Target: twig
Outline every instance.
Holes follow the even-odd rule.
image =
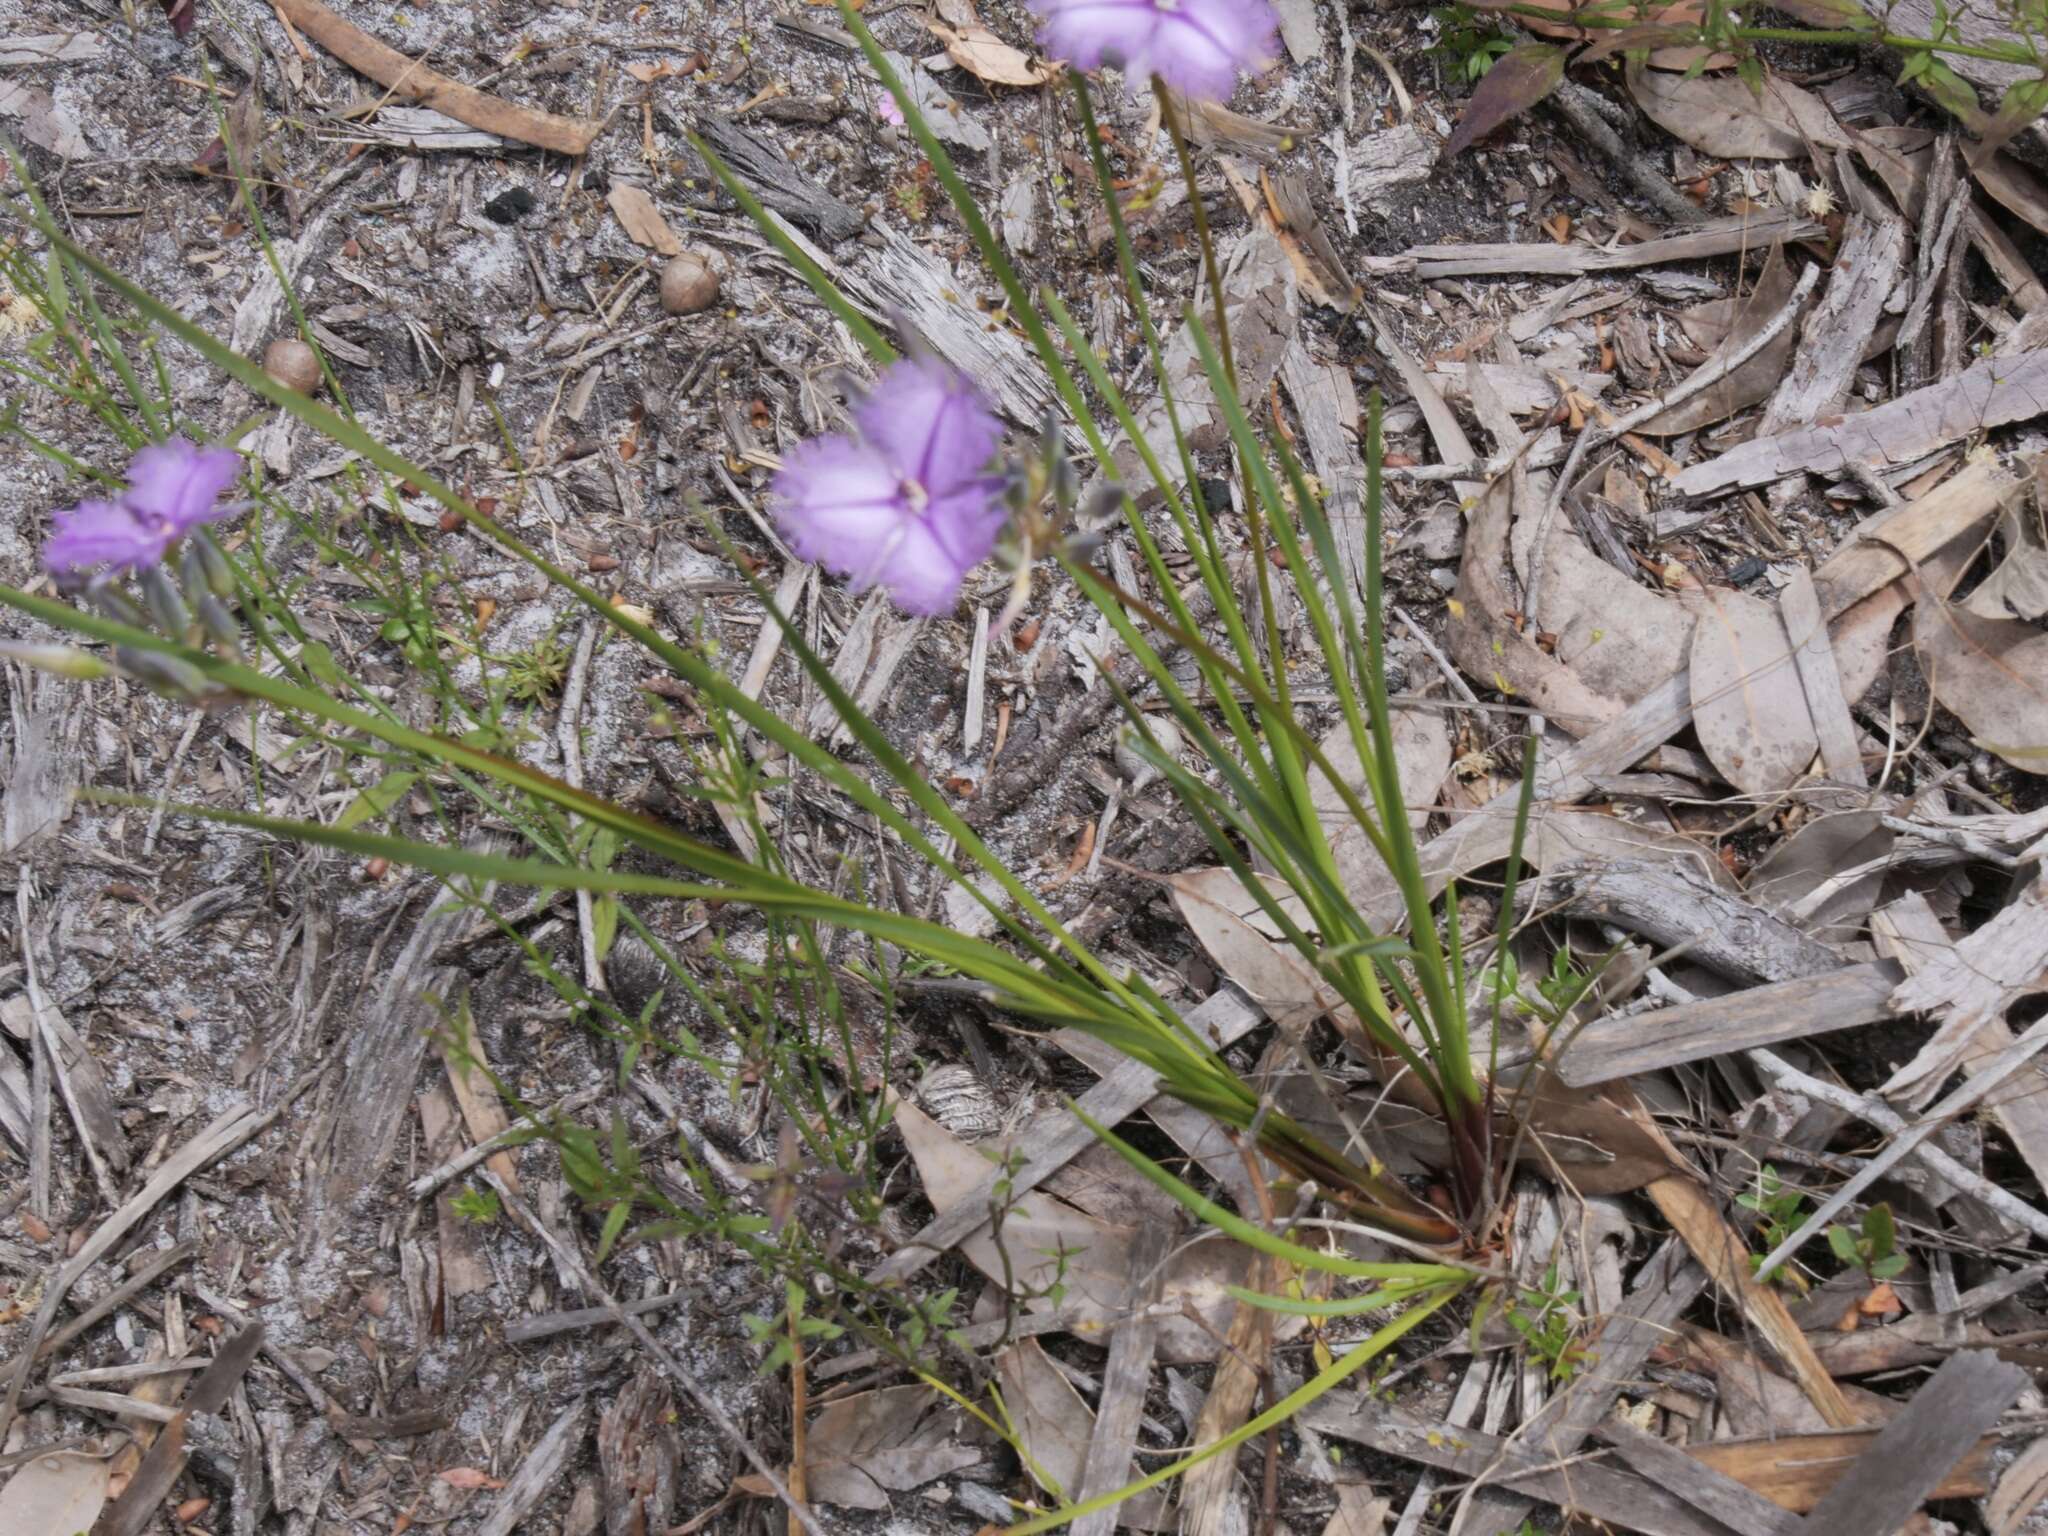
[[[1547,562],[1540,555],[1546,547],[1549,528],[1585,456],[1719,382],[1762,351],[1794,322],[1819,281],[1820,267],[1808,265],[1780,312],[1741,345],[1701,366],[1671,391],[1636,408],[1624,417],[1598,428],[1590,427],[1580,433],[1555,480],[1539,516],[1531,548],[1539,552],[1532,562],[1524,610],[1533,627],[1539,620],[1538,599]]]
[[[1749,1059],[1784,1088],[1839,1109],[1895,1136],[1911,1131],[1911,1124],[1881,1101],[1826,1082],[1798,1070],[1768,1050],[1758,1048],[1747,1053]],[[2048,1217],[2000,1186],[1974,1172],[1931,1141],[1916,1148],[1919,1160],[1940,1178],[2022,1228],[2048,1241]]]
[[[465,1174],[498,1151],[515,1143],[543,1118],[552,1118],[585,1107],[601,1096],[601,1088],[591,1088],[563,1097],[538,1116],[532,1114],[468,1149],[412,1181],[408,1186],[408,1197],[414,1200],[427,1198],[449,1183]]]
[[[564,117],[518,106],[439,74],[360,30],[316,0],[275,0],[278,10],[295,27],[352,68],[385,87],[390,93],[440,111],[471,127],[570,156],[583,156],[606,123]]]
[[[789,1507],[793,1521],[809,1536],[827,1536],[814,1515],[794,1497],[783,1479],[738,1428],[719,1403],[654,1336],[641,1320],[627,1312],[588,1268],[579,1254],[542,1223],[495,1172],[487,1168],[483,1176],[496,1188],[507,1209],[543,1243],[560,1266],[601,1303],[613,1320],[627,1328],[683,1388],[715,1429],[736,1448],[762,1478],[773,1493]]]
[[[1646,156],[1627,147],[1589,101],[1592,92],[1567,80],[1550,98],[1550,105],[1584,138],[1593,144],[1635,186],[1658,211],[1677,224],[1698,224],[1706,221],[1707,215],[1653,169]]]
[[[2038,1021],[1985,1065],[1984,1069],[1931,1108],[1921,1119],[1901,1132],[1895,1141],[1817,1207],[1805,1222],[1756,1266],[1758,1276],[1768,1274],[1823,1228],[1848,1203],[1931,1137],[1942,1125],[1987,1096],[2048,1045],[2048,1018]]]

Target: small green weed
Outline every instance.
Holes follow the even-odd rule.
[[[1757,1187],[1738,1196],[1737,1205],[1758,1215],[1757,1230],[1766,1252],[1773,1250],[1794,1233],[1805,1199],[1804,1192],[1785,1185],[1773,1166],[1766,1164],[1759,1169]],[[1804,1291],[1807,1287],[1804,1277],[1795,1268],[1783,1267],[1768,1276],[1760,1275],[1761,1254],[1750,1254],[1751,1269],[1761,1277]]]
[[[1551,1380],[1560,1382],[1571,1380],[1591,1357],[1576,1343],[1584,1322],[1577,1309],[1581,1299],[1579,1291],[1561,1286],[1557,1265],[1553,1262],[1545,1271],[1536,1288],[1525,1290],[1507,1302],[1502,1319],[1520,1336],[1531,1353],[1546,1363]]]
[[[1897,1251],[1895,1221],[1888,1203],[1879,1202],[1865,1211],[1858,1230],[1832,1225],[1828,1230],[1828,1239],[1833,1253],[1845,1265],[1861,1269],[1872,1283],[1896,1278],[1908,1265],[1908,1257]]]
[[[495,1191],[488,1188],[472,1187],[466,1189],[452,1199],[451,1208],[462,1220],[481,1225],[487,1225],[495,1222],[501,1214],[501,1203]]]
[[[1495,61],[1513,49],[1513,40],[1488,17],[1463,4],[1453,4],[1432,9],[1429,14],[1439,27],[1439,41],[1426,52],[1445,66],[1453,79],[1468,84],[1475,83],[1486,75]]]

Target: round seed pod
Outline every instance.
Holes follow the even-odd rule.
[[[278,339],[270,344],[263,357],[263,370],[273,381],[294,392],[309,396],[317,392],[324,381],[318,357],[312,348],[302,340],[288,337]]]
[[[685,315],[699,312],[716,303],[720,292],[720,279],[717,272],[702,254],[686,250],[669,261],[662,273],[659,290],[662,307],[670,315]]]

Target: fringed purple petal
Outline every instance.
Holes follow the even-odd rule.
[[[902,527],[912,515],[903,494],[901,480],[880,453],[840,434],[799,443],[786,457],[770,488],[776,521],[793,551],[802,559],[818,563],[844,577],[862,578],[874,566],[879,554],[899,539]]]
[[[90,499],[55,516],[52,535],[43,552],[43,564],[53,576],[75,575],[104,565],[116,570],[131,570],[160,561],[172,536],[165,527],[142,519],[122,503]]]
[[[172,539],[223,516],[233,509],[218,503],[241,470],[241,456],[228,449],[202,449],[180,436],[143,449],[136,454],[129,468],[130,487],[122,500],[142,518],[162,521]]]

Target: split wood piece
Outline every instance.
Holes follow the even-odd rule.
[[[1768,1273],[1814,1236],[1855,1198],[1943,1126],[1997,1089],[2048,1047],[2048,1018],[2034,1023],[2007,1048],[1984,1062],[1979,1072],[1929,1109],[1921,1119],[1863,1166],[1861,1170],[1828,1196],[1802,1225],[1761,1261],[1759,1272]]]
[[[1912,568],[1965,537],[1980,534],[2027,482],[1992,461],[1971,463],[1916,500],[1877,513],[1855,528],[1831,557],[1812,573],[1820,608],[1831,622],[1869,595],[1912,573]]]
[[[872,231],[877,243],[838,272],[844,288],[894,325],[905,325],[938,355],[969,379],[1016,425],[1035,432],[1058,400],[1035,354],[1013,329],[994,325],[976,303],[972,285],[962,281],[948,261],[893,230]],[[1078,449],[1084,444],[1076,429],[1068,428],[1068,445]]]
[[[444,1189],[435,1199],[441,1274],[439,1292],[451,1301],[487,1288],[493,1283],[490,1269],[480,1252],[476,1228],[455,1207],[455,1197]],[[448,1156],[460,1143],[456,1108],[448,1092],[433,1086],[417,1097],[425,1154],[438,1159]]]
[[[747,183],[764,206],[803,226],[830,244],[858,235],[868,222],[864,213],[835,197],[820,184],[796,170],[781,147],[756,136],[725,117],[707,116],[697,122],[698,135],[736,177]]]
[[[512,1128],[485,1049],[476,1033],[473,1018],[466,1008],[455,1010],[451,1021],[464,1035],[452,1050],[446,1042],[438,1046],[454,1099],[470,1137],[480,1144],[496,1142]],[[489,1154],[490,1167],[517,1191],[521,1186],[510,1153],[499,1151]]]
[[[1362,506],[1366,472],[1356,439],[1360,413],[1350,368],[1313,360],[1297,336],[1284,357],[1279,375],[1299,414],[1312,466],[1325,495],[1325,508],[1340,558],[1357,594],[1364,593],[1366,554]]]
[[[1891,1135],[1903,1134],[1910,1128],[1908,1121],[1880,1101],[1822,1081],[1796,1069],[1769,1051],[1758,1049],[1749,1057],[1781,1087],[1840,1109]],[[1959,1192],[1972,1196],[2006,1220],[2048,1242],[2048,1216],[1952,1157],[1932,1142],[1921,1145],[1917,1154],[1926,1167]]]
[[[477,1536],[509,1536],[521,1529],[528,1513],[556,1487],[563,1468],[580,1447],[587,1428],[588,1401],[580,1396],[559,1414],[501,1490],[488,1515],[477,1528]]]
[[[1506,1438],[1475,1429],[1451,1427],[1419,1417],[1360,1394],[1332,1391],[1300,1411],[1299,1420],[1313,1430],[1417,1463],[1483,1481],[1483,1491],[1509,1491],[1615,1527],[1656,1536],[1728,1536],[1727,1527],[1653,1481],[1594,1459],[1574,1459],[1564,1464]]]
[[[1546,910],[1608,921],[1651,940],[1662,949],[1684,946],[1687,959],[1744,985],[1827,975],[1842,969],[1842,956],[1782,919],[1706,879],[1683,861],[1614,860],[1564,866],[1545,872],[1538,899]],[[1567,1065],[1577,1059],[1588,1035],[1617,1020],[1603,1020],[1589,1025],[1561,1055]],[[1643,1033],[1640,1016],[1628,1021],[1630,1039]]]
[[[1686,1451],[1618,1419],[1609,1419],[1597,1428],[1597,1436],[1615,1448],[1620,1458],[1638,1473],[1724,1525],[1747,1536],[1802,1536],[1802,1525],[1796,1514]]]
[[[1852,212],[1835,258],[1828,286],[1805,323],[1802,339],[1786,373],[1766,406],[1759,435],[1773,435],[1814,422],[1841,406],[1898,277],[1906,249],[1906,226],[1901,219],[1885,216],[1875,218]]]
[[[1137,1435],[1149,1389],[1158,1325],[1143,1309],[1160,1297],[1165,1262],[1175,1234],[1170,1224],[1160,1223],[1140,1228],[1131,1246],[1129,1301],[1137,1313],[1112,1332],[1096,1417],[1074,1501],[1084,1504],[1129,1482]],[[1113,1536],[1119,1522],[1119,1508],[1108,1507],[1073,1522],[1073,1536]]]
[[[1095,1142],[1094,1134],[1076,1116],[1061,1108],[1039,1116],[1018,1135],[1015,1151],[1024,1157],[1019,1167],[994,1166],[982,1181],[870,1271],[868,1279],[877,1283],[910,1278],[989,1222],[993,1202],[1000,1198],[1012,1199],[1035,1188]],[[1098,1123],[1114,1127],[1158,1097],[1157,1071],[1134,1059],[1120,1058],[1114,1070],[1076,1100],[1076,1107]],[[1264,1019],[1264,1012],[1238,988],[1227,985],[1187,1015],[1185,1023],[1198,1036],[1220,1050],[1235,1042]]]
[[[1924,1046],[1877,1091],[1884,1097],[1916,1109],[1923,1109],[1957,1067],[1972,1076],[2013,1042],[2000,1007],[1984,1013],[1960,1007],[1957,1001],[1937,1000],[1933,1008],[1940,1023]],[[2004,965],[2005,957],[1977,941],[2005,916],[2004,912],[1956,946],[1922,894],[1913,891],[1872,916],[1871,930],[1880,947],[1907,968],[1911,986],[1936,965],[1946,968],[1963,946],[1970,946],[1971,958],[1987,967]],[[2035,1082],[2025,1082],[1992,1098],[1987,1110],[2024,1158],[2044,1190],[2048,1190],[2048,1098]],[[2037,925],[2048,925],[2048,914],[2041,910],[2039,881],[2021,898]],[[1978,974],[1966,969],[1958,981],[1958,991],[1980,999]],[[2025,945],[2030,936],[2024,927],[2013,942]]]
[[[1780,597],[1780,613],[1793,650],[1793,656],[1826,774],[1834,782],[1867,789],[1868,776],[1812,575],[1803,565],[1796,565]]]
[[[1257,1397],[1261,1377],[1270,1370],[1273,1312],[1240,1301],[1232,1318],[1208,1393],[1197,1416],[1191,1440],[1201,1446],[1218,1440],[1243,1427]],[[1234,1453],[1210,1458],[1184,1475],[1180,1495],[1182,1536],[1222,1536],[1226,1532],[1245,1529],[1247,1521],[1233,1508],[1238,1458]],[[1269,1294],[1283,1284],[1284,1262],[1270,1255],[1258,1254],[1247,1274],[1246,1288]]]
[[[1563,276],[1668,264],[1742,252],[1766,250],[1773,243],[1802,241],[1824,236],[1824,227],[1817,222],[1783,211],[1752,217],[1747,216],[1613,250],[1589,247],[1522,244],[1452,244],[1416,247],[1403,254],[1417,278],[1513,274]]]
[[[2029,1382],[2028,1374],[1985,1351],[1964,1351],[1951,1356],[1876,1437],[1806,1517],[1804,1536],[1864,1536],[1899,1530],[1942,1481],[1944,1475],[1975,1446]]]
[[[34,1035],[32,1049],[40,1052],[64,1102],[104,1200],[112,1207],[120,1198],[114,1175],[128,1171],[129,1155],[104,1075],[87,1046],[43,986],[30,917],[30,879],[22,878],[17,885],[18,937]]]
[[[1680,471],[1670,482],[1676,492],[1689,498],[1771,483],[1802,472],[1839,473],[1858,462],[1878,471],[1911,463],[1947,445],[1999,426],[2038,415],[2048,394],[2048,348],[2038,348],[2012,358],[1985,358],[1959,375],[1896,398],[1869,411],[1752,440],[1711,459]]]
[[[144,1186],[107,1217],[49,1283],[30,1327],[26,1345],[18,1354],[0,1408],[0,1441],[4,1441],[20,1394],[59,1306],[76,1282],[187,1177],[236,1149],[274,1120],[313,1080],[311,1073],[268,1110],[259,1112],[245,1102],[236,1102],[159,1166]]]
[[[259,1321],[244,1328],[225,1343],[210,1365],[200,1374],[178,1410],[144,1456],[120,1497],[107,1507],[93,1527],[93,1536],[139,1536],[157,1517],[164,1499],[172,1490],[187,1461],[187,1428],[195,1415],[220,1413],[254,1360],[263,1339],[263,1325]]]
[[[1645,1191],[1724,1296],[1737,1301],[1750,1325],[1776,1353],[1826,1424],[1836,1428],[1854,1428],[1865,1422],[1865,1416],[1853,1407],[1817,1355],[1775,1286],[1761,1282],[1752,1268],[1748,1243],[1727,1219],[1716,1200],[1691,1178],[1673,1177],[1653,1181]]]
[[[430,968],[426,959],[458,930],[461,917],[452,909],[425,914],[393,965],[387,979],[364,1010],[368,1017],[349,1037],[343,1086],[336,1103],[320,1221],[331,1231],[342,1205],[368,1189],[387,1162],[411,1100],[432,1031],[442,1016],[427,998],[451,996],[460,973],[450,968]]]
[[[1735,994],[1678,1005],[1648,1013],[1595,1021],[1577,1034],[1554,1065],[1559,1077],[1570,1086],[1584,1087],[1741,1050],[1869,1024],[1894,1017],[1890,996],[1904,974],[1895,962],[1879,960],[1751,988]]]
[[[583,711],[599,622],[594,616],[584,620],[565,683],[556,724],[556,740],[561,755],[563,779],[578,792],[585,786],[582,753]],[[608,991],[602,957],[598,950],[595,894],[585,887],[575,891],[584,985],[591,993],[602,995]]]
[[[1796,1513],[1811,1510],[1844,1479],[1844,1474],[1871,1445],[1880,1431],[1873,1429],[1778,1435],[1760,1439],[1705,1442],[1688,1446],[1685,1453]],[[1990,1489],[1992,1457],[2000,1442],[1987,1437],[1947,1469],[1926,1497],[1949,1499],[1979,1497]]]
[[[280,14],[292,25],[355,70],[387,88],[395,96],[423,104],[469,126],[574,158],[585,154],[605,123],[565,117],[516,105],[448,78],[372,37],[315,0],[273,0]]]

